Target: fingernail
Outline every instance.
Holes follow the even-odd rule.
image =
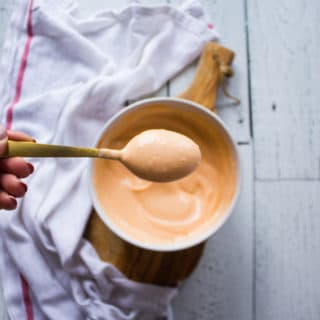
[[[14,207],[14,209],[17,205],[17,201],[14,197],[10,197],[10,200],[12,204]]]
[[[29,174],[33,173],[34,171],[34,167],[31,163],[27,163],[29,170]]]
[[[4,126],[0,125],[0,140],[2,140],[6,138],[7,136],[7,132]]]
[[[24,192],[27,192],[28,188],[26,184],[21,182],[20,181],[20,185],[24,188]]]

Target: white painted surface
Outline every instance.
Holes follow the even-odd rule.
[[[288,0],[280,0],[260,1],[248,0],[251,73],[253,118],[256,156],[256,176],[260,179],[320,179],[320,173],[320,96],[319,92],[320,74],[320,67],[319,58],[320,52],[319,33],[320,1]]]
[[[256,319],[263,320],[278,319],[303,320],[320,320],[320,278],[319,274],[320,266],[320,199],[319,195],[320,187],[320,181],[263,181],[256,184],[256,302]]]
[[[222,43],[236,51],[235,76],[230,82],[229,90],[243,101],[240,107],[227,106],[229,101],[220,95],[218,99],[218,111],[238,142],[245,143],[239,146],[243,167],[243,183],[241,197],[234,214],[224,227],[209,241],[204,256],[194,274],[186,281],[174,303],[175,320],[316,320],[320,319],[320,221],[319,217],[320,209],[320,169],[320,91],[317,87],[320,82],[320,65],[318,58],[320,53],[319,32],[320,2],[300,0],[261,1],[249,0],[234,1],[230,0],[201,0],[214,24],[221,34]],[[185,89],[190,82],[194,72],[194,66],[184,71],[166,87],[155,95],[175,95]],[[126,4],[128,0],[78,0],[84,12],[93,12],[109,8],[116,9]],[[14,0],[0,0],[0,48],[9,16]],[[250,138],[250,120],[249,103],[251,99],[254,137]],[[5,306],[0,293],[0,320],[5,320]],[[145,5],[163,3],[167,0],[141,0]],[[249,85],[247,74],[252,76]],[[176,4],[176,0],[167,1]],[[274,103],[276,110],[271,109]]]

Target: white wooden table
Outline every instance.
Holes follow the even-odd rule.
[[[230,92],[241,98],[242,106],[232,107],[221,95],[218,100],[218,112],[231,130],[239,146],[243,168],[243,184],[240,200],[233,216],[223,228],[209,241],[203,258],[197,270],[184,285],[174,304],[176,320],[320,320],[320,89],[320,23],[320,0],[271,0],[267,1],[249,0],[201,0],[222,35],[222,43],[236,51],[237,55],[234,63],[235,75],[230,84]],[[194,65],[186,70],[159,92],[158,95],[175,95],[187,86],[194,72]],[[106,7],[116,8],[126,4],[126,0],[79,0],[80,5],[89,12]],[[14,0],[0,0],[0,46],[12,9]],[[0,320],[7,319],[4,302],[0,296]],[[166,2],[159,0],[145,0],[141,3],[154,4]]]

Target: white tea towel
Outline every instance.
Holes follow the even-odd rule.
[[[136,99],[156,90],[198,55],[206,42],[215,38],[215,31],[208,22],[201,6],[197,1],[187,1],[177,8],[169,6],[148,7],[135,3],[119,11],[105,11],[87,18],[79,16],[75,1],[31,0],[17,2],[15,11],[6,39],[0,67],[0,109],[1,123],[6,123],[7,127],[26,132],[39,142],[80,146],[93,146],[100,131],[107,120],[124,106],[126,100]],[[170,301],[175,293],[175,289],[136,283],[127,279],[115,267],[100,260],[92,246],[82,236],[92,205],[89,194],[86,171],[88,163],[87,159],[30,159],[37,169],[28,182],[29,190],[14,212],[1,212],[1,273],[5,297],[11,319],[60,319],[76,320],[83,319],[170,319]]]

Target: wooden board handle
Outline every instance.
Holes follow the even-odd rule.
[[[202,53],[195,76],[190,86],[186,91],[179,95],[179,98],[190,100],[198,103],[206,107],[215,111],[215,106],[218,89],[223,77],[232,75],[232,70],[230,67],[234,57],[234,52],[214,42],[208,42],[205,46]]]

